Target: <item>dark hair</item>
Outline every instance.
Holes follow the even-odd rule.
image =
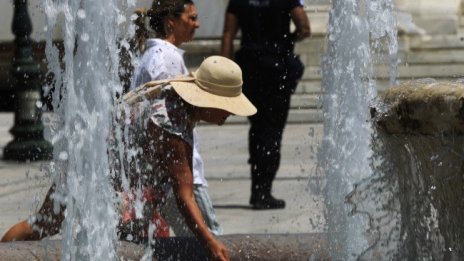
[[[138,17],[134,22],[136,26],[136,33],[135,37],[139,47],[139,50],[143,51],[143,44],[148,37],[148,33],[145,22],[148,16],[150,28],[155,32],[157,37],[166,37],[165,22],[166,18],[173,17],[177,18],[184,12],[187,5],[194,5],[194,2],[191,0],[154,0],[151,9],[147,10],[141,9],[136,10],[135,13]]]

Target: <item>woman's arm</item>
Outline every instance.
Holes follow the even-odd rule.
[[[296,28],[295,32],[293,33],[295,36],[295,40],[298,41],[303,40],[303,39],[308,37],[311,35],[311,31],[310,24],[308,17],[302,6],[300,6],[293,8],[290,12],[291,18]]]
[[[27,220],[24,220],[12,226],[4,235],[0,241],[1,242],[23,241],[30,240],[34,240],[34,236],[37,236],[37,233],[33,230],[31,225],[29,224]]]
[[[61,206],[58,214],[53,211],[53,199],[52,197],[55,192],[55,185],[52,185],[49,190],[41,207],[39,211],[36,215],[36,219],[33,224],[29,224],[27,220],[22,221],[16,224],[8,230],[2,238],[1,242],[19,241],[38,240],[42,239],[48,236],[52,236],[56,234],[60,231],[62,223],[64,219],[64,215],[63,215],[65,207]]]
[[[214,260],[229,260],[226,247],[211,234],[196,203],[193,192],[192,156],[192,148],[185,141],[178,137],[171,134],[164,133],[164,155],[166,156],[163,160],[172,181],[173,190],[176,198],[177,204],[181,213],[184,217],[188,226],[203,246],[209,250]]]
[[[230,13],[226,13],[225,19],[222,39],[221,44],[221,55],[228,58],[232,59],[234,51],[233,40],[235,37],[237,33],[239,28],[238,21],[237,17],[234,14]]]

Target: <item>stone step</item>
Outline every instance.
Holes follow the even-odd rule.
[[[398,74],[398,79],[406,79],[429,78],[459,78],[464,77],[464,63],[461,64],[448,63],[444,64],[434,64],[400,65],[397,70]],[[312,81],[313,86],[317,86],[315,83],[322,80],[322,75],[319,68],[312,67],[306,70],[305,71],[303,80],[308,80]],[[375,66],[376,77],[381,78],[388,79],[389,75],[389,69],[385,66]]]
[[[464,34],[457,34],[455,35],[436,35],[430,36],[432,35],[415,36],[410,38],[409,46],[411,50],[419,50],[442,49],[455,49],[464,48]]]
[[[431,64],[407,65],[403,65],[398,67],[398,79],[406,79],[429,78],[458,78],[464,76],[464,64],[456,64],[450,63],[448,64]],[[384,78],[389,77],[389,70],[385,67],[376,67],[376,73],[377,77]]]
[[[321,80],[303,80],[305,81],[300,81],[300,82],[296,91],[296,94],[320,94],[321,90]]]
[[[440,49],[436,50],[415,50],[408,53],[404,56],[402,63],[411,65],[416,64],[441,64],[460,63],[464,63],[464,48],[460,49],[452,49],[444,50]]]
[[[292,96],[291,101],[291,109],[317,109],[321,108],[321,104],[319,95],[313,94],[296,94]]]

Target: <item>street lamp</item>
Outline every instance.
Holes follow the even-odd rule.
[[[15,85],[14,107],[15,113],[15,118],[14,125],[10,131],[14,138],[4,149],[4,160],[11,160],[24,161],[31,160],[47,160],[52,158],[53,146],[43,138],[43,133],[44,127],[42,122],[41,84],[40,80],[41,74],[39,65],[34,59],[30,37],[32,30],[32,26],[28,11],[28,5],[27,0],[14,0],[14,13],[12,27],[12,31],[15,36],[15,52],[12,64],[12,74]]]

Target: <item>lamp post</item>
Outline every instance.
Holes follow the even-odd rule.
[[[28,5],[27,0],[14,0],[14,13],[12,27],[12,31],[15,36],[15,52],[12,64],[12,74],[15,85],[14,107],[15,113],[14,125],[10,131],[14,138],[4,149],[4,160],[11,160],[24,161],[31,160],[46,160],[51,159],[53,148],[51,144],[43,138],[43,133],[44,127],[42,122],[41,101],[40,83],[41,73],[39,65],[34,59],[30,37],[32,30],[32,26],[28,11]]]

